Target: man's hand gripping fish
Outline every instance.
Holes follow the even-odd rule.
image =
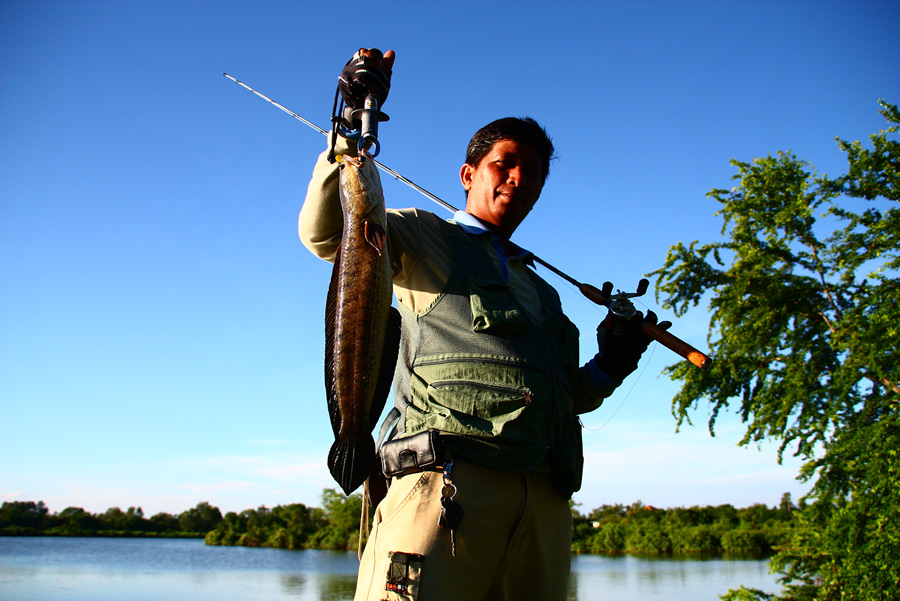
[[[328,457],[329,470],[345,493],[349,494],[361,485],[371,473],[377,455],[372,435],[389,393],[397,356],[400,334],[400,314],[392,305],[392,275],[387,243],[387,221],[380,179],[374,161],[345,156],[341,162],[339,179],[340,197],[344,218],[343,233],[335,261],[326,304],[325,381],[330,416],[335,438]]]

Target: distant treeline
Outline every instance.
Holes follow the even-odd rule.
[[[124,511],[117,507],[111,508],[100,514],[92,514],[79,507],[68,507],[58,513],[51,514],[43,501],[35,502],[16,502],[3,502],[0,508],[0,536],[32,536],[36,535],[63,536],[143,536],[201,538],[223,520],[220,510],[204,502],[178,515],[160,512],[147,519],[140,507],[131,507]]]
[[[91,514],[80,508],[70,507],[51,515],[43,502],[5,502],[0,509],[0,535],[121,536],[204,537],[207,545],[340,550],[356,549],[359,542],[359,523],[363,497],[358,494],[347,497],[332,489],[325,489],[321,508],[295,504],[227,513],[223,518],[219,509],[204,502],[178,515],[160,513],[145,519],[141,508],[112,508],[101,514]],[[653,508],[638,502],[631,505],[604,505],[582,516],[573,506],[573,552],[600,554],[664,554],[675,553],[768,555],[789,540],[795,508],[789,494],[785,494],[779,506],[771,508],[761,504],[739,509],[729,505],[666,509]]]
[[[362,499],[360,494],[345,496],[333,489],[325,489],[322,498],[323,508],[309,508],[302,504],[293,504],[271,508],[261,507],[256,510],[249,509],[239,513],[229,512],[219,524],[206,535],[205,542],[209,545],[264,547],[291,549],[354,550],[358,548]]]
[[[593,510],[586,517],[573,511],[574,521],[572,551],[578,553],[605,554],[685,554],[727,554],[767,556],[788,543],[793,529],[795,510],[789,493],[785,493],[778,507],[769,507],[761,503],[737,510],[730,504],[716,506],[662,509],[635,503],[630,506],[616,505],[605,505]]]

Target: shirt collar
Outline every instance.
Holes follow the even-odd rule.
[[[501,256],[505,258],[523,256],[526,264],[532,264],[531,259],[532,252],[522,248],[509,240],[508,245],[509,255],[504,248],[502,240],[497,235],[474,216],[462,210],[457,210],[452,218],[463,230],[470,234],[477,235],[489,234],[493,236],[492,244],[498,251]]]
[[[468,233],[473,234],[492,233],[490,229],[485,226],[482,222],[472,215],[462,210],[457,210],[452,219]]]

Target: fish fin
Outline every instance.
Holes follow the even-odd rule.
[[[338,436],[341,420],[336,395],[334,371],[334,342],[336,323],[337,299],[337,293],[339,286],[340,247],[336,256],[327,294],[325,316],[325,355],[324,364],[325,388],[330,419],[334,434]]]
[[[380,257],[385,244],[387,240],[387,235],[385,229],[380,225],[370,220],[364,220],[364,236],[367,241],[378,253]]]
[[[329,451],[328,460],[328,466],[333,477],[343,490],[345,494],[349,495],[361,485],[369,477],[376,457],[374,440],[370,434],[356,441],[341,439],[336,440]]]
[[[385,332],[380,369],[372,407],[370,414],[370,430],[375,430],[391,389],[398,355],[401,330],[401,314],[395,307],[390,307]]]

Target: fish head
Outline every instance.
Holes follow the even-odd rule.
[[[340,168],[340,178],[341,200],[344,212],[376,217],[384,214],[384,200],[380,178],[377,168],[373,160],[362,160],[356,157],[345,156],[341,161]]]

